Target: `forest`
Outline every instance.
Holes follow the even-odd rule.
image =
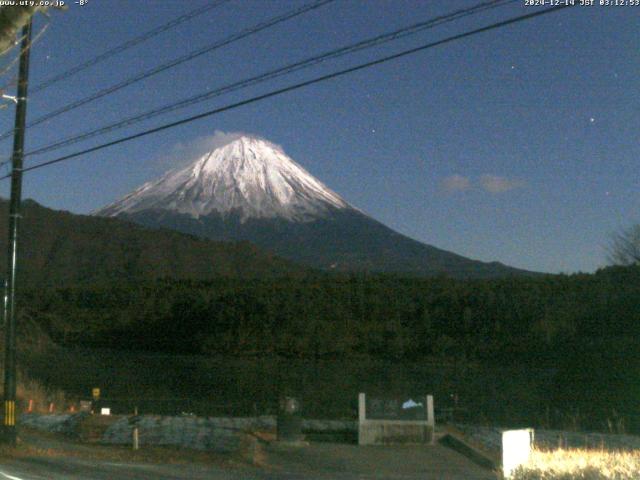
[[[162,280],[139,283],[41,289],[24,292],[20,299],[22,312],[61,346],[237,357],[268,358],[385,360],[401,362],[434,362],[489,366],[524,365],[552,376],[546,393],[559,411],[581,411],[583,416],[624,415],[629,429],[640,419],[635,412],[640,386],[640,359],[637,346],[640,335],[640,267],[609,267],[592,274],[555,275],[484,280],[455,280],[444,277],[425,279],[380,275],[314,275],[257,280],[221,279],[212,281]]]

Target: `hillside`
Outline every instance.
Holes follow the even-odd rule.
[[[19,250],[19,279],[26,285],[61,285],[148,280],[165,278],[202,280],[221,277],[244,278],[274,277],[304,272],[302,268],[261,250],[246,242],[216,242],[202,239],[172,231],[146,228],[114,218],[101,218],[48,209],[28,199],[23,205]],[[8,202],[0,199],[0,268],[5,269],[6,263]]]

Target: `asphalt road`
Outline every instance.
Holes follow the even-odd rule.
[[[257,458],[260,466],[251,465],[240,462],[201,461],[185,452],[185,459],[180,459],[180,452],[168,451],[165,462],[161,451],[142,461],[133,461],[127,458],[131,452],[103,447],[72,443],[50,436],[29,438],[30,446],[15,455],[4,455],[0,460],[0,480],[111,480],[116,479],[157,480],[221,480],[226,479],[249,480],[292,480],[296,479],[341,480],[423,480],[427,479],[448,480],[492,480],[497,477],[490,471],[480,467],[463,456],[441,445],[425,446],[363,446],[322,443],[300,446],[286,446],[275,444],[262,448]]]
[[[269,478],[254,475],[250,472],[234,471],[206,465],[161,465],[121,462],[94,461],[71,458],[41,458],[25,458],[0,465],[0,479],[19,480],[121,480],[134,479],[138,480],[156,479],[160,480],[187,479],[200,480],[237,479],[242,480],[246,479]]]
[[[364,446],[324,443],[300,447],[291,447],[285,448],[274,446],[268,452],[268,463],[276,471],[287,472],[287,475],[267,477],[277,479],[309,478],[347,480],[365,479],[416,480],[434,479],[441,480],[496,480],[496,474],[479,466],[460,454],[439,444],[423,446],[418,445],[394,446]]]

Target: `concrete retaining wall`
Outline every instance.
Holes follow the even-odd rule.
[[[272,416],[250,417],[215,417],[205,418],[186,416],[171,417],[167,416],[141,415],[136,417],[122,416],[98,417],[109,420],[109,426],[94,440],[101,443],[123,445],[131,445],[134,427],[138,427],[139,445],[175,446],[199,450],[208,450],[223,453],[234,451],[241,445],[255,441],[251,431],[276,431],[276,419]],[[82,422],[86,419],[90,421],[88,413],[74,414],[23,414],[20,419],[21,424],[41,430],[74,436],[78,436]],[[303,431],[312,432],[339,432],[348,431],[355,432],[357,428],[357,421],[303,420]]]
[[[389,444],[416,443],[431,443],[433,438],[433,429],[424,422],[397,422],[382,420],[369,420],[359,426],[358,443],[362,445]]]
[[[140,445],[176,446],[198,450],[209,450],[224,453],[236,451],[243,443],[250,440],[248,430],[255,424],[254,419],[222,419],[190,417],[140,416],[134,420],[123,417],[107,428],[102,436],[101,443],[114,444],[131,444],[134,427],[138,428]]]

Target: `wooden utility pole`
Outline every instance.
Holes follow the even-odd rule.
[[[2,441],[15,447],[16,441],[16,330],[15,299],[19,225],[21,206],[22,175],[27,103],[27,96],[32,23],[31,19],[22,30],[22,37],[20,57],[13,149],[9,220],[9,234],[7,272],[5,302],[5,353],[4,376],[4,415]]]

